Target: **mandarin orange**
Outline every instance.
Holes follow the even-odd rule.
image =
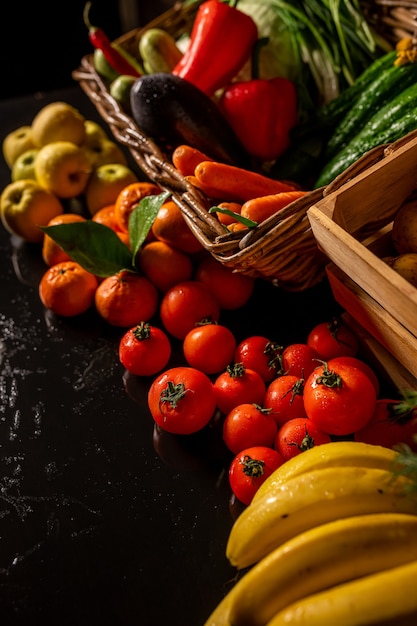
[[[128,232],[129,220],[131,214],[133,210],[143,198],[152,195],[158,195],[162,192],[155,184],[146,182],[138,181],[125,186],[118,195],[115,201],[115,219],[119,229],[124,232]]]
[[[51,266],[58,263],[71,260],[71,258],[50,236],[45,233],[42,244],[42,252],[41,250],[42,257],[47,266]],[[84,217],[76,213],[64,213],[53,218],[48,222],[47,226],[52,226],[70,223],[87,221]]]
[[[156,240],[145,244],[140,253],[137,261],[139,269],[151,280],[162,293],[164,293],[177,283],[190,280],[193,274],[193,264],[190,257],[168,243]]]
[[[181,210],[173,200],[168,200],[161,206],[153,223],[151,231],[156,239],[169,244],[188,254],[198,253],[203,249],[202,245],[190,229],[182,214]]]
[[[143,322],[148,321],[157,313],[159,301],[159,294],[155,285],[146,277],[134,272],[123,270],[117,274],[104,278],[95,293],[95,303],[96,309],[100,316],[110,324],[114,326],[131,327]]]
[[[75,261],[65,261],[56,264],[48,268],[41,278],[39,285],[39,295],[43,305],[58,315],[68,317],[75,316],[85,312],[93,305],[95,293],[98,286],[98,279]]]

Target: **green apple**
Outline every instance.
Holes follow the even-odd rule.
[[[67,141],[55,141],[47,144],[40,148],[35,160],[35,173],[36,179],[42,186],[55,194],[59,198],[73,198],[79,196],[85,191],[91,172],[91,166],[90,161],[84,149],[79,146]]]
[[[42,242],[43,232],[38,226],[46,226],[51,219],[64,212],[63,206],[59,199],[52,193],[44,188],[35,180],[26,179],[10,182],[3,190],[0,197],[0,207],[1,221],[8,232],[17,236],[28,242],[35,243]]]
[[[85,194],[86,204],[91,215],[94,215],[98,210],[114,203],[118,195],[126,185],[139,181],[137,175],[126,165],[119,163],[106,164],[99,167],[94,170],[88,182]]]
[[[11,177],[12,181],[24,179],[36,179],[34,163],[35,163],[35,159],[39,151],[37,148],[33,148],[26,151],[17,157],[17,158],[13,164],[11,171]]]
[[[2,144],[2,151],[4,159],[9,168],[11,169],[14,162],[19,155],[28,150],[36,147],[32,134],[32,128],[28,125],[23,125],[8,133],[4,138]]]
[[[37,114],[32,121],[32,136],[36,146],[40,147],[52,142],[61,141],[69,141],[74,144],[79,145],[83,143],[85,139],[85,118],[77,109],[68,103],[59,101],[55,101],[44,106]]]
[[[130,94],[132,86],[138,78],[126,75],[119,75],[110,85],[109,90],[110,94],[120,105],[128,114],[131,114]]]

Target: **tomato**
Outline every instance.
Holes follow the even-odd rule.
[[[254,289],[254,278],[235,272],[210,255],[207,255],[200,260],[196,269],[195,278],[208,286],[212,291],[220,305],[221,309],[230,310],[234,310],[242,307],[249,301]]]
[[[354,439],[358,441],[391,448],[399,444],[407,444],[412,450],[417,451],[417,443],[416,439],[417,431],[417,410],[404,405],[403,401],[392,399],[380,399],[377,400],[374,412],[369,422],[360,430],[354,434]]]
[[[271,409],[271,414],[279,426],[283,424],[291,418],[306,417],[304,402],[304,379],[297,376],[288,374],[289,375],[282,375],[273,380],[267,387],[265,392],[263,406],[267,408]]]
[[[274,442],[277,431],[277,425],[274,419],[270,414],[270,410],[262,408],[258,405],[249,403],[245,403],[237,406],[231,410],[226,417],[223,424],[223,439],[229,449],[235,454],[246,448],[256,446],[262,446],[273,447]]]
[[[369,376],[375,387],[377,397],[380,389],[379,380],[374,370],[365,362],[358,358],[345,355],[345,356],[336,357],[328,362],[329,368],[333,367],[333,365],[341,363],[351,365],[360,369]]]
[[[202,323],[189,331],[183,341],[183,352],[186,360],[189,365],[202,371],[207,374],[216,374],[224,370],[233,360],[236,344],[235,338],[231,330],[221,324],[213,323]]]
[[[319,365],[319,356],[316,350],[307,344],[303,343],[294,343],[287,346],[283,349],[281,357],[282,363],[282,373],[294,375],[300,378],[307,378],[314,368]]]
[[[324,322],[320,323],[313,328],[308,335],[307,340],[307,344],[311,347],[316,350],[321,360],[326,361],[337,356],[356,356],[358,351],[358,340],[355,334],[345,325],[338,319],[334,318],[329,322]]]
[[[146,322],[142,323],[129,329],[122,337],[119,344],[119,359],[123,366],[131,373],[138,376],[148,376],[153,375],[162,370],[167,364],[171,355],[171,345],[168,337],[164,331]]]
[[[160,304],[160,317],[165,330],[178,339],[183,340],[189,331],[204,320],[215,321],[219,320],[220,312],[220,308],[219,304],[207,286],[201,282],[192,280],[176,284],[165,293]]]
[[[280,453],[284,460],[288,460],[304,451],[317,445],[331,442],[331,438],[329,434],[317,428],[309,418],[294,418],[288,421],[279,428],[274,441],[274,448]]]
[[[251,403],[262,405],[265,392],[265,384],[262,378],[256,371],[244,367],[240,362],[229,367],[218,376],[213,384],[217,407],[223,413],[227,415],[231,410],[240,404]]]
[[[163,429],[174,434],[190,434],[198,431],[208,424],[216,409],[216,401],[212,383],[207,375],[194,368],[178,366],[167,370],[157,376],[151,385],[148,394],[148,406],[151,414],[156,423]]]
[[[242,363],[245,367],[257,371],[262,377],[266,383],[272,380],[277,374],[281,372],[281,358],[282,346],[261,335],[254,335],[242,340],[238,345],[235,352],[234,361]]]
[[[375,388],[369,377],[362,371],[350,365],[338,363],[328,370],[327,364],[322,365],[315,369],[305,382],[304,391],[304,403],[306,414],[318,428],[332,435],[344,436],[355,432],[364,427],[370,420],[374,411],[376,402],[376,395]]]
[[[234,494],[244,505],[249,505],[255,493],[260,486],[279,466],[283,464],[284,460],[277,450],[269,447],[260,446],[256,446],[245,449],[237,454],[230,464],[229,471],[229,483]]]

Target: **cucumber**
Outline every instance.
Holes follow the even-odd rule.
[[[371,149],[380,145],[393,142],[417,128],[417,82],[395,97],[376,112],[355,137],[324,166],[313,187],[317,188],[329,184],[335,177],[346,169],[367,152]]]
[[[417,81],[417,63],[411,63],[398,67],[393,65],[379,74],[371,84],[365,89],[339,124],[329,139],[326,146],[325,157],[328,160],[342,150],[359,131],[373,115],[375,111],[379,109],[394,98],[398,94],[402,92],[410,85]]]
[[[321,125],[335,127],[344,116],[351,109],[353,104],[366,88],[383,72],[392,66],[397,54],[394,49],[372,62],[358,77],[353,84],[344,90],[341,94],[331,101],[320,108],[315,116],[316,122]]]

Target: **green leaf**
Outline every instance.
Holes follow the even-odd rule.
[[[164,192],[157,195],[152,195],[144,197],[138,204],[132,212],[129,218],[129,238],[131,243],[133,259],[135,259],[138,252],[145,240],[151,228],[157,214],[160,208],[170,195],[170,192]]]
[[[249,228],[257,227],[258,223],[235,212],[228,209],[223,208],[216,206],[214,206],[209,209],[209,213],[222,213],[226,215],[230,216],[234,218],[236,222],[240,222],[241,223]]]
[[[70,223],[41,228],[49,236],[75,261],[88,271],[100,277],[110,276],[124,269],[135,271],[132,261],[132,254],[128,247],[122,242],[114,231],[105,225],[89,220],[84,222]]]

